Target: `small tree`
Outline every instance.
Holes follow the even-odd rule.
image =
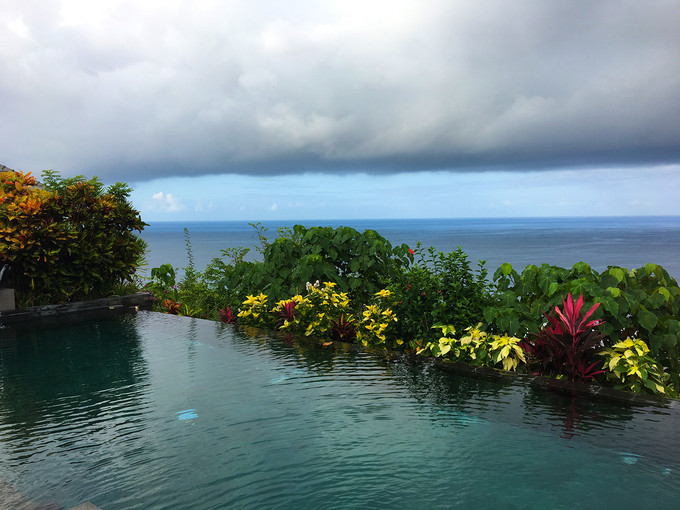
[[[120,182],[106,188],[96,177],[86,181],[83,176],[63,179],[54,171],[43,172],[44,185],[39,185],[34,176],[17,171],[2,171],[0,175],[0,265],[9,264],[11,268],[10,284],[16,291],[19,304],[25,306],[109,295],[115,292],[123,282],[132,280],[137,268],[141,265],[146,245],[133,231],[141,232],[145,224],[127,199],[132,189]]]

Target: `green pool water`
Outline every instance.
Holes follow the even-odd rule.
[[[380,508],[418,509],[471,508],[515,509],[680,508],[680,410],[677,405],[644,407],[557,394],[513,382],[475,378],[404,356],[384,356],[346,345],[326,347],[208,321],[146,312],[84,319],[0,327],[0,479],[38,502],[55,502],[67,508],[89,500],[105,510],[141,508],[349,509]]]

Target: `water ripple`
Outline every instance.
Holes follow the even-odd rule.
[[[3,359],[3,400],[0,410],[0,479],[7,480],[38,501],[57,501],[68,508],[88,499],[108,510],[135,508],[576,508],[589,505],[593,493],[623,509],[653,500],[670,508],[679,497],[680,449],[672,439],[680,434],[678,409],[633,408],[538,391],[519,385],[462,376],[407,357],[385,358],[351,348],[325,348],[287,343],[263,333],[248,333],[204,321],[141,313],[121,324],[101,324],[96,363],[90,357],[78,329],[64,330],[46,346],[43,361],[15,347]],[[483,491],[475,490],[481,480],[495,480]],[[47,359],[62,359],[61,365],[52,368]],[[630,491],[616,482],[622,479],[630,480]],[[63,352],[56,349],[60,341],[71,347]]]

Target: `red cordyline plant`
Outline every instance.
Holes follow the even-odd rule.
[[[285,322],[291,322],[295,320],[295,309],[296,303],[293,299],[285,302],[281,303],[281,308],[278,312],[279,317],[278,317],[276,325],[276,329],[281,329]]]
[[[545,371],[566,375],[571,381],[586,381],[605,371],[601,369],[601,361],[589,362],[592,356],[604,337],[596,328],[604,322],[598,319],[588,320],[598,307],[600,303],[596,303],[581,317],[581,310],[583,303],[583,294],[575,303],[570,292],[567,299],[563,301],[563,308],[554,305],[552,314],[543,313],[549,322],[536,337],[533,343],[524,343],[525,348],[532,358],[542,364]]]
[[[230,307],[226,307],[226,310],[220,309],[218,309],[220,313],[219,313],[218,317],[221,322],[229,324],[232,324],[236,322],[236,317],[233,313],[232,309]]]

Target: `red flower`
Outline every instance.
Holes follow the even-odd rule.
[[[412,257],[413,256],[415,252],[414,251],[413,249],[409,249],[409,253]]]

